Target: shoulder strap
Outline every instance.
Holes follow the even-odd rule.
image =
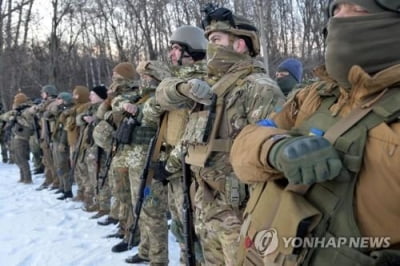
[[[357,108],[350,112],[350,114],[342,118],[325,132],[324,137],[334,144],[336,140],[350,129],[370,113],[375,107],[380,105],[381,103],[397,94],[400,96],[399,89],[395,88],[390,90],[386,89],[371,101]],[[293,191],[300,194],[304,194],[308,191],[311,186],[307,185],[288,185],[285,189]],[[376,126],[384,121],[386,117],[376,115],[370,119],[367,124],[368,130]]]

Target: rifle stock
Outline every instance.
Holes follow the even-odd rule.
[[[138,226],[140,215],[143,203],[146,195],[145,194],[146,185],[152,158],[156,142],[158,134],[158,133],[153,137],[151,139],[149,145],[145,162],[142,173],[140,177],[140,185],[138,191],[138,198],[135,205],[134,212],[134,222],[130,230],[130,234],[128,244],[128,249],[131,249],[133,245],[134,240],[134,236]]]

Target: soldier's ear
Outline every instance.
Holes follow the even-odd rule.
[[[233,44],[233,48],[236,52],[244,54],[244,53],[248,52],[248,48],[244,39],[238,38],[236,38]]]

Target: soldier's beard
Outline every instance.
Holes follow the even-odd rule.
[[[325,56],[326,69],[329,75],[338,82],[339,85],[344,88],[350,88],[351,84],[348,80],[348,75],[352,66],[357,65],[364,69],[369,74],[374,74],[389,67],[400,63],[400,48],[399,50],[400,36],[399,32],[400,26],[400,15],[390,12],[382,12],[380,13],[375,13],[363,16],[340,18],[331,18],[328,24],[327,46]]]
[[[242,54],[237,52],[231,47],[227,47],[220,45],[209,43],[207,49],[207,68],[209,76],[215,76],[220,77],[228,72],[231,67],[235,64],[244,60],[246,60],[250,57],[246,54]]]

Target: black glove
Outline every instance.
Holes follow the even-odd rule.
[[[163,183],[163,185],[166,185],[168,183],[168,179],[172,174],[165,169],[165,161],[160,161],[156,162],[152,162],[151,167],[153,169],[154,173],[154,179]]]

